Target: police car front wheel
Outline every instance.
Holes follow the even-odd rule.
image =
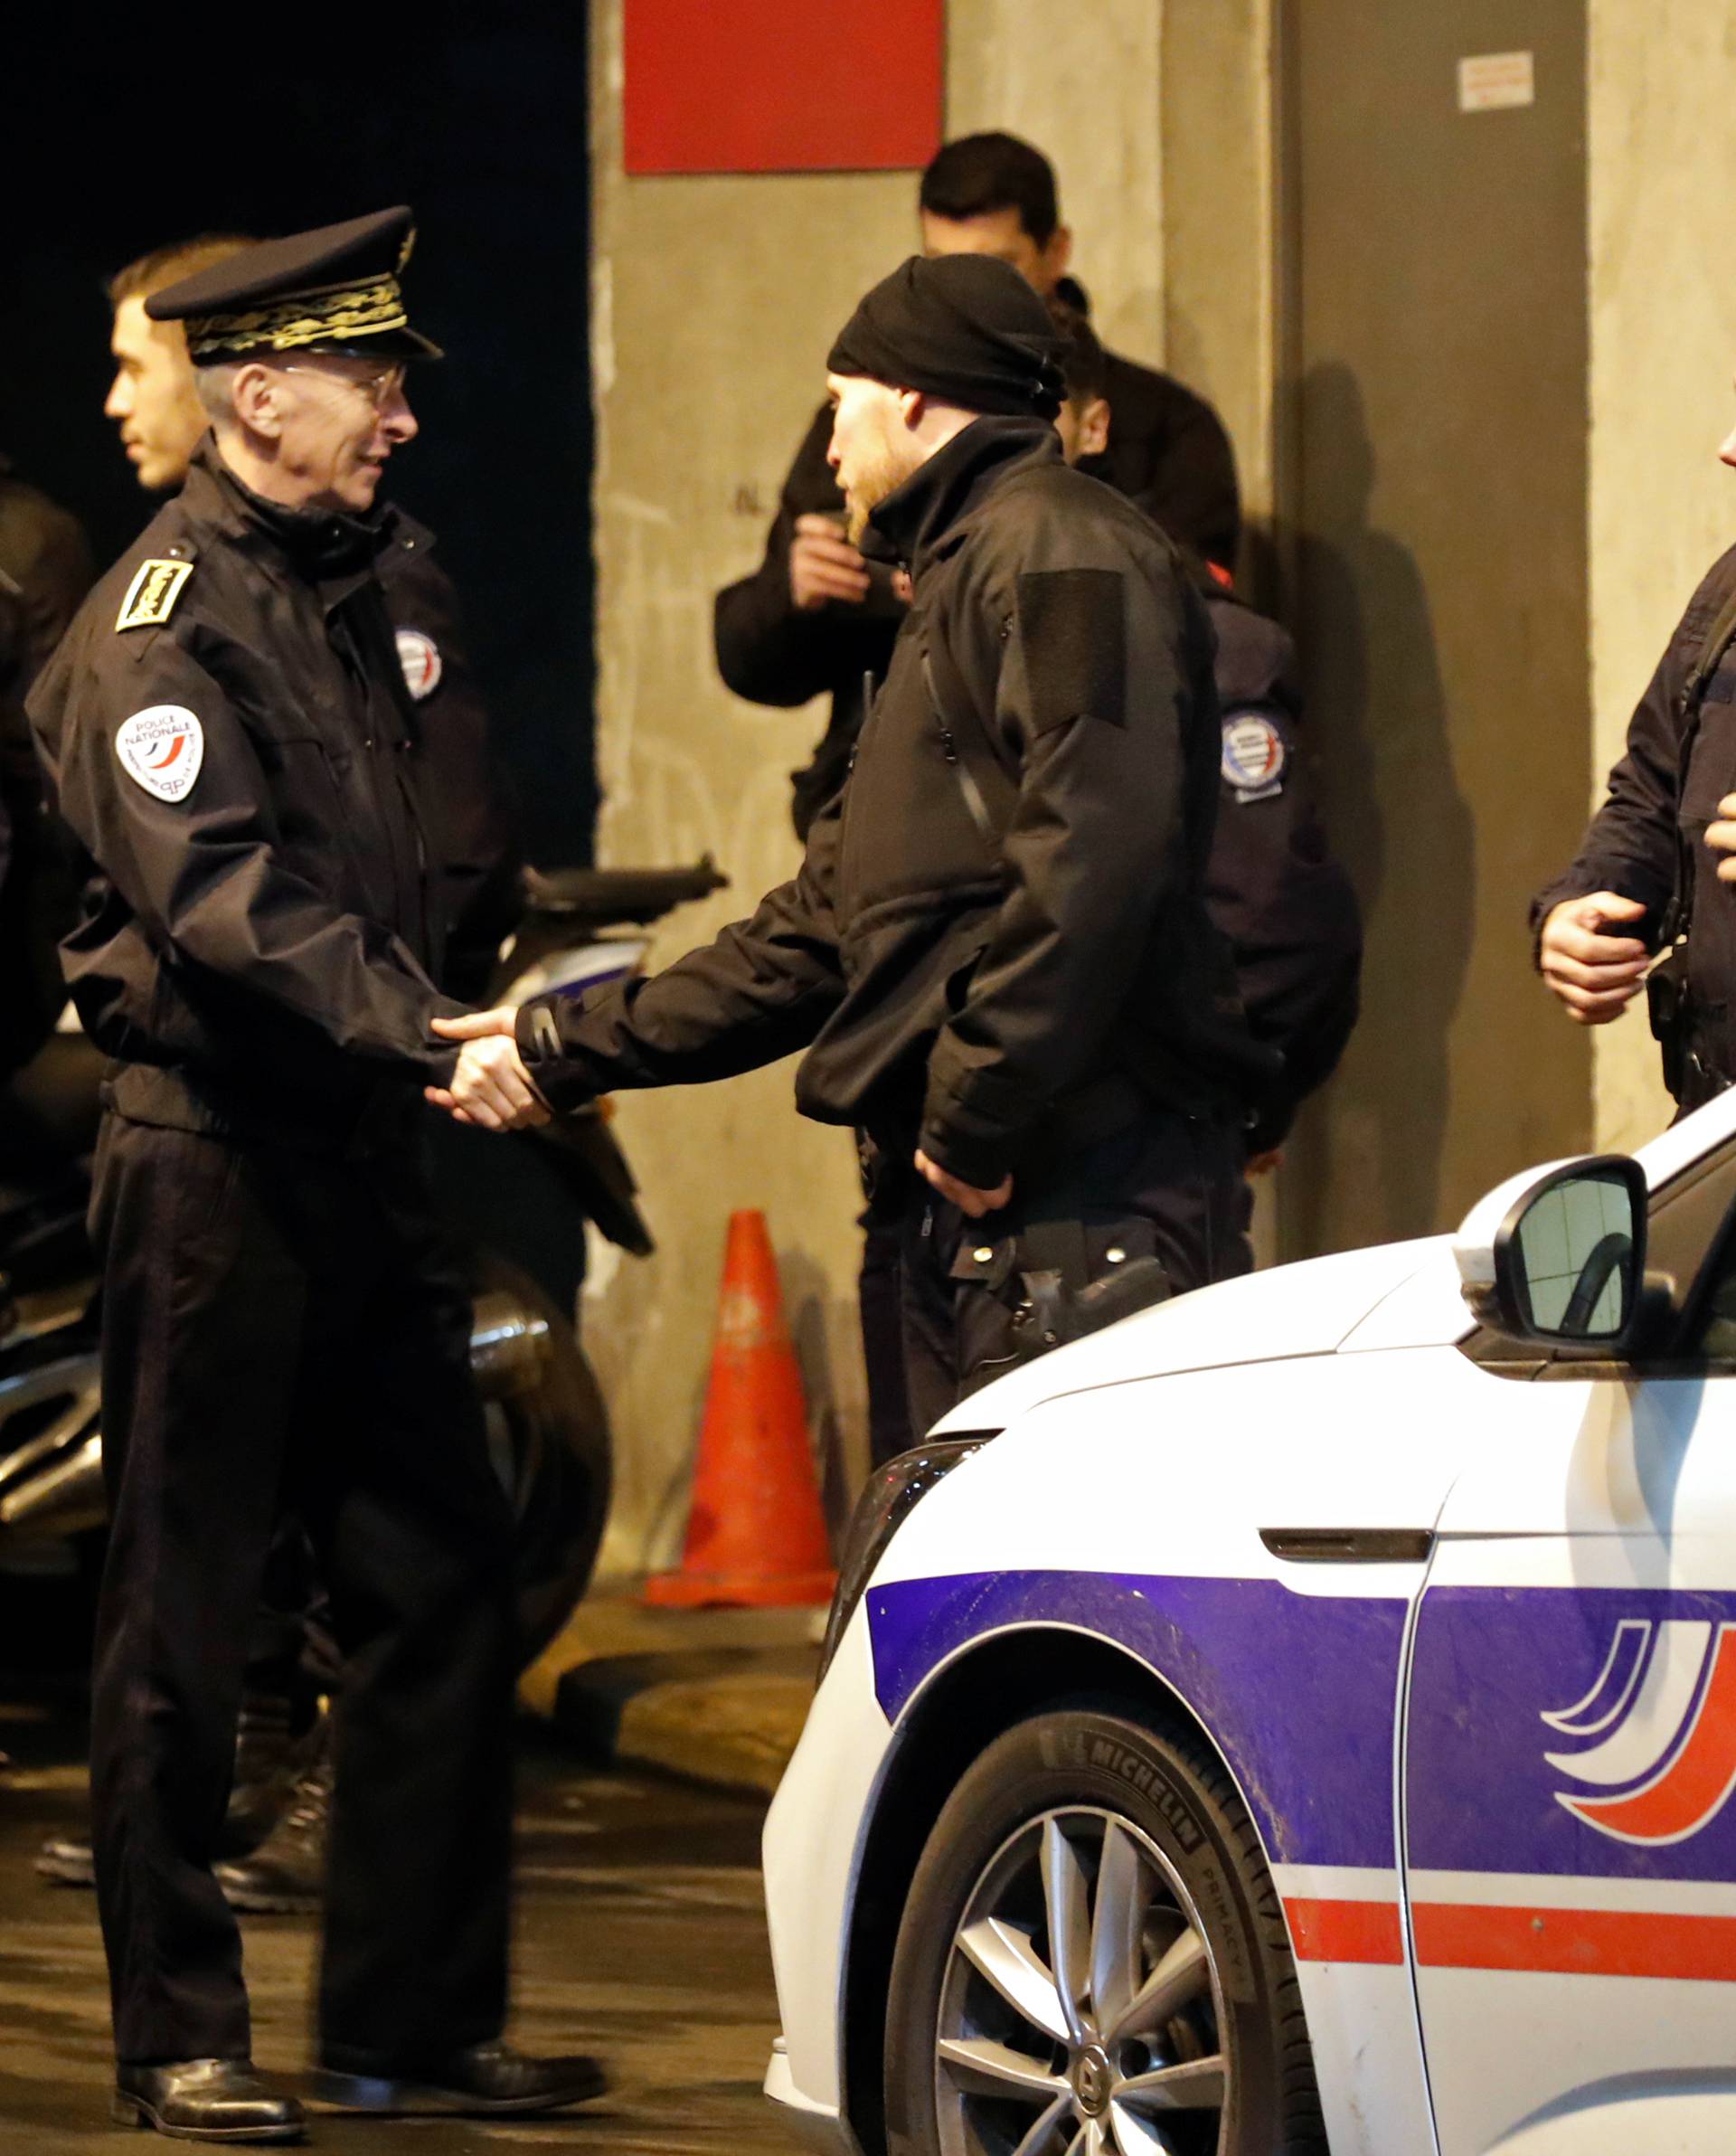
[[[1016,1726],[986,1749],[956,1787],[929,1836],[912,1883],[896,1945],[887,2026],[886,2112],[890,2156],[1264,2156],[1326,2151],[1307,2033],[1280,1907],[1249,1818],[1221,1765],[1191,1732],[1156,1733],[1107,1707],[1080,1702],[1052,1708]]]

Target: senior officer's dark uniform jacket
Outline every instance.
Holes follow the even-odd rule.
[[[794,818],[801,837],[842,780],[863,714],[863,678],[883,679],[904,610],[883,564],[870,563],[870,591],[862,602],[832,601],[809,611],[796,608],[789,591],[789,556],[797,517],[807,513],[842,516],[844,504],[826,459],[832,423],[830,407],[823,405],[807,430],[787,476],[759,569],[717,593],[713,636],[720,673],[731,691],[750,702],[792,708],[825,693],[833,698],[828,725],[809,766],[792,775]],[[1174,378],[1106,353],[1107,391],[1115,416],[1109,449],[1080,466],[1136,503],[1172,537],[1212,560],[1233,565],[1240,537],[1240,501],[1233,454],[1221,421],[1210,404]]]
[[[1736,791],[1736,646],[1726,644],[1703,683],[1697,678],[1707,642],[1736,592],[1736,546],[1719,559],[1697,588],[1630,720],[1624,755],[1609,773],[1608,798],[1592,820],[1573,864],[1534,898],[1530,913],[1533,939],[1556,904],[1603,889],[1637,900],[1647,909],[1641,922],[1615,932],[1633,934],[1657,949],[1681,876],[1690,886],[1692,931],[1687,946],[1688,1012],[1675,1084],[1683,1106],[1694,1106],[1736,1079],[1736,890],[1717,879],[1718,856],[1703,843],[1722,797]]]
[[[422,1085],[450,1072],[429,1020],[455,1007],[435,988],[457,888],[424,795],[431,739],[450,716],[466,759],[463,681],[448,709],[437,675],[456,665],[425,534],[387,510],[360,520],[278,508],[244,490],[206,441],[182,492],[94,591],[30,703],[63,813],[98,865],[65,960],[85,1026],[113,1059],[92,1219],[105,1256],[104,1407],[113,1533],[99,1623],[91,1773],[99,1890],[122,2061],[247,2056],[248,2021],[236,1926],[208,1866],[232,1758],[235,1708],[267,1541],[286,1498],[314,1536],[350,1669],[341,1710],[321,2014],[325,2062],[364,2073],[497,2033],[505,2011],[511,1615],[507,1520],[467,1371],[468,1302],[431,1225],[416,1143]]]
[[[113,1083],[123,1113],[145,1102],[185,1127],[343,1142],[386,1082],[400,1102],[451,1066],[428,1021],[458,1007],[437,994],[452,898],[425,798],[429,723],[409,692],[381,588],[422,587],[435,619],[443,595],[423,533],[389,510],[374,525],[279,509],[248,494],[205,443],[184,488],[99,586],[31,702],[32,716],[66,817],[100,868],[64,959],[86,1031],[121,1066]],[[113,734],[132,713],[189,710],[200,732],[177,756],[199,768],[185,796],[164,799],[130,775]],[[178,584],[165,621],[118,629],[123,599],[142,576],[157,590]]]
[[[816,1120],[864,1127],[892,1161],[917,1147],[961,1180],[986,1189],[1011,1170],[1031,1201],[1090,1147],[1144,1130],[1155,1145],[1178,1122],[1214,1130],[1243,1101],[1260,1061],[1241,1021],[1227,948],[1204,918],[1200,892],[1215,808],[1221,752],[1205,610],[1161,534],[1118,495],[1063,466],[1056,433],[1043,420],[990,417],[968,426],[878,508],[873,526],[911,563],[916,594],[843,795],[813,828],[801,873],[711,947],[581,1010],[545,1001],[520,1014],[520,1048],[557,1103],[607,1087],[714,1079],[807,1048],[797,1083],[799,1107]],[[1187,1174],[1220,1184],[1222,1154],[1202,1170],[1189,1137]],[[1177,1269],[1205,1278],[1210,1252],[1177,1253]],[[1128,1192],[1056,1196],[1069,1211]]]

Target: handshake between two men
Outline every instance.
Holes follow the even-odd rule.
[[[462,1123],[505,1133],[548,1123],[554,1114],[518,1054],[515,1010],[500,1007],[450,1019],[436,1018],[432,1026],[442,1039],[460,1044],[458,1059],[449,1086],[425,1088],[425,1099]],[[943,1197],[971,1219],[1005,1207],[1012,1196],[1013,1180],[1009,1175],[992,1189],[981,1189],[958,1180],[918,1149],[913,1160],[920,1175]]]
[[[534,1084],[518,1052],[515,1035],[516,1012],[509,1007],[431,1021],[439,1037],[462,1045],[449,1086],[425,1088],[425,1098],[461,1123],[498,1131],[512,1131],[548,1123],[553,1112]]]

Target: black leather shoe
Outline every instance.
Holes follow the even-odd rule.
[[[214,1877],[232,1908],[247,1913],[297,1913],[317,1908],[324,1894],[326,1845],[333,1782],[329,1744],[297,1782],[288,1811],[260,1846],[250,1856],[214,1866]]]
[[[599,2061],[584,2056],[542,2057],[524,2056],[499,2041],[472,2047],[402,2075],[368,2076],[322,2068],[315,2076],[314,2093],[321,2102],[345,2110],[396,2115],[525,2113],[563,2108],[604,2093],[606,2079]]]
[[[250,2060],[206,2058],[146,2066],[119,2066],[111,2112],[115,2123],[153,2129],[170,2137],[213,2142],[282,2142],[302,2138],[306,2115],[298,2102],[272,2091],[257,2075]]]

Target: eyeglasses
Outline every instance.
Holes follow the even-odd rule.
[[[344,383],[359,391],[372,404],[376,413],[382,413],[390,403],[403,392],[407,374],[406,364],[401,363],[361,375],[340,373],[292,363],[282,363],[282,371],[309,374],[326,381]]]

